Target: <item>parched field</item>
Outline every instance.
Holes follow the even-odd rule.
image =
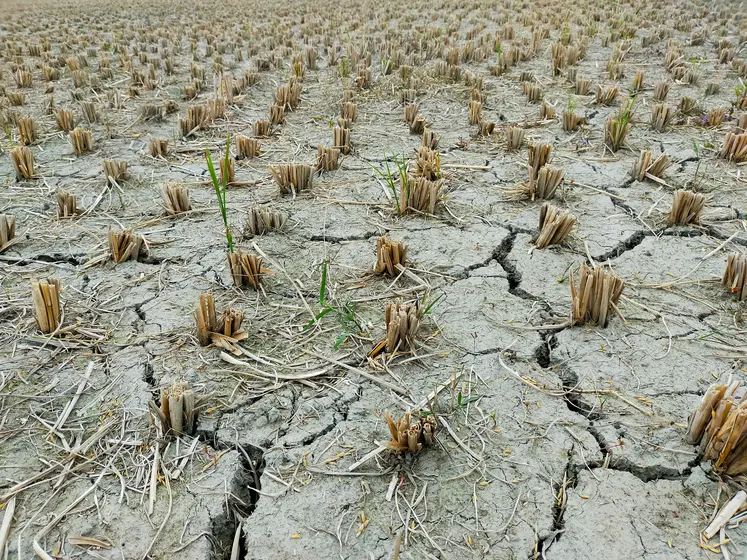
[[[743,379],[747,354],[747,255],[747,29],[743,4],[735,2],[445,2],[153,2],[43,1],[2,3],[0,53],[2,137],[0,222],[0,558],[211,559],[669,559],[742,558],[747,548],[741,513],[703,535],[718,511],[745,485],[747,404],[740,406],[743,389],[709,388]]]

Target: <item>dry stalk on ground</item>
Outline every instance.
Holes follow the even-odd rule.
[[[112,185],[114,182],[118,183],[125,180],[127,176],[128,163],[124,161],[117,162],[112,160],[103,160],[103,170],[108,184]]]
[[[260,145],[258,139],[240,135],[236,135],[236,151],[238,159],[252,158],[259,157],[260,153]]]
[[[320,171],[332,171],[339,168],[339,162],[340,150],[333,147],[326,147],[318,144],[317,151],[317,160],[316,169]]]
[[[75,154],[80,155],[84,153],[92,151],[93,147],[93,140],[91,132],[78,127],[73,130],[69,133],[69,138]]]
[[[148,146],[149,146],[149,152],[152,157],[164,157],[167,155],[168,147],[168,139],[162,138],[150,138]]]
[[[305,164],[283,164],[269,168],[270,173],[280,188],[281,194],[286,194],[290,193],[295,196],[298,192],[311,189],[312,185],[313,168],[309,165]]]
[[[671,159],[667,154],[663,153],[659,154],[656,159],[652,161],[652,155],[650,151],[646,150],[641,152],[631,171],[631,176],[638,181],[643,181],[647,175],[654,177],[661,178],[665,170],[672,165]]]
[[[5,250],[17,241],[16,234],[16,220],[15,216],[0,214],[0,252]]]
[[[259,289],[262,275],[268,271],[261,266],[263,260],[259,256],[242,252],[242,251],[228,252],[228,264],[235,287],[250,286],[257,291]]]
[[[747,161],[747,133],[736,134],[731,132],[727,132],[725,139],[718,156],[727,160],[737,162]]]
[[[167,437],[180,437],[186,435],[193,435],[196,428],[199,408],[205,397],[197,396],[186,382],[174,382],[168,387],[160,390],[160,408],[154,400],[149,401],[149,408],[153,418],[158,420],[162,434]]]
[[[76,196],[74,194],[61,190],[58,191],[56,196],[58,205],[58,218],[67,218],[75,216],[78,212]]]

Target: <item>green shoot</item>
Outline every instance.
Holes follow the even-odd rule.
[[[342,329],[342,333],[337,338],[334,344],[334,349],[337,350],[352,333],[360,332],[361,328],[356,319],[356,308],[354,303],[346,303],[339,307],[333,305],[327,301],[328,264],[326,260],[321,267],[321,279],[319,293],[319,304],[321,308],[311,320],[304,325],[304,330],[307,330],[315,325],[325,316],[331,313],[336,317]]]
[[[227,178],[224,173],[220,181],[217,176],[210,152],[206,147],[206,159],[210,175],[218,200],[224,224],[228,250],[232,253],[234,252],[232,236],[228,222],[227,215],[226,190],[227,184]],[[226,142],[226,149],[224,159],[224,169],[228,169],[230,142],[230,133]]]
[[[370,162],[367,162],[370,167],[385,181],[387,186],[393,194],[398,215],[403,213],[397,186],[400,181],[403,187],[402,192],[405,198],[408,196],[408,189],[407,166],[405,155],[403,153],[401,161],[394,154],[391,156],[394,161],[399,175],[399,182],[395,177],[389,164],[389,160],[385,158],[385,172],[372,165]]]

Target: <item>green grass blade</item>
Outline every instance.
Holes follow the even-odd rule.
[[[327,263],[325,260],[322,265],[322,275],[320,287],[320,293],[319,298],[320,304],[325,305],[325,301],[327,278]]]

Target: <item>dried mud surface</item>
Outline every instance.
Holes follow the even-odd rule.
[[[8,153],[0,157],[0,213],[16,216],[18,242],[0,254],[0,518],[12,503],[7,558],[34,558],[34,545],[53,557],[140,558],[354,559],[581,558],[715,559],[720,548],[701,547],[700,532],[733,490],[715,476],[684,437],[688,415],[713,381],[745,373],[745,308],[720,283],[727,255],[747,245],[745,187],[738,165],[716,157],[726,133],[736,130],[735,88],[740,82],[731,64],[719,64],[718,39],[729,39],[739,57],[745,41],[743,6],[631,2],[574,6],[553,2],[398,4],[391,2],[123,3],[79,1],[7,6],[0,28],[4,92],[25,92],[25,106],[2,105],[7,134],[3,152],[20,144],[13,118],[30,116],[36,121],[35,179],[17,179]],[[262,143],[261,157],[235,161],[237,184],[227,188],[228,214],[239,249],[266,254],[262,290],[236,289],[227,270],[224,230],[203,153],[219,158],[229,134],[252,136],[252,123],[266,118],[277,87],[288,81],[296,53],[305,58],[300,105]],[[400,89],[415,88],[421,112],[438,137],[446,199],[434,215],[396,215],[392,196],[377,173],[395,153],[412,160],[422,140],[403,123]],[[552,165],[566,170],[554,203],[578,217],[577,231],[564,245],[534,250],[540,205],[506,192],[526,179],[527,142],[552,144]],[[627,284],[609,327],[564,327],[570,313],[569,275],[590,259],[608,264]],[[329,146],[345,89],[352,92],[359,116],[351,126],[351,149],[338,170],[315,175],[311,191],[282,197],[267,167],[286,162],[315,163],[318,144]],[[193,314],[199,295],[212,291],[218,308],[240,308],[249,337],[240,345],[263,361],[240,355],[245,367],[222,361],[219,349],[198,345]],[[164,439],[151,422],[147,403],[176,380],[209,397],[193,438]],[[384,335],[384,303],[425,297],[438,300],[422,322],[415,353],[367,361],[367,353]],[[400,415],[425,403],[438,417],[437,443],[415,455],[371,454],[389,436],[384,413]],[[254,72],[259,79],[228,103],[225,115],[184,139],[177,130],[188,108],[221,94],[215,60],[228,76]],[[40,334],[33,317],[30,281],[50,276],[62,280],[63,329],[52,337]],[[637,69],[646,72],[625,146],[614,154],[604,147],[604,122],[619,109]],[[551,47],[569,33],[571,45],[587,40],[586,55],[570,68],[592,81],[591,96],[576,95],[566,71],[551,73]],[[375,274],[376,239],[384,234],[407,243],[410,273],[389,279]],[[671,83],[666,103],[674,109],[685,95],[699,101],[691,116],[676,113],[669,130],[656,133],[649,125],[654,84]],[[131,227],[147,240],[147,256],[116,264],[106,258],[108,228]],[[708,196],[700,224],[667,228],[666,218],[678,188],[696,190]],[[253,238],[240,235],[245,214],[257,204],[288,214],[287,230]],[[77,156],[47,107],[51,99],[93,134],[93,151]],[[629,172],[642,149],[668,153],[674,162],[662,182],[633,180]],[[495,134],[481,138],[468,120],[467,70],[483,80],[483,119],[496,122]],[[167,182],[188,185],[194,211],[180,218],[165,217],[160,188]],[[520,74],[529,72],[559,115],[545,120],[522,93]],[[674,80],[664,61],[669,48],[681,48],[684,64],[700,74],[697,84]],[[84,214],[58,220],[55,192],[73,192]],[[101,169],[106,158],[129,163],[129,178],[109,186]],[[206,84],[196,100],[184,101],[192,63],[204,67]],[[570,101],[587,121],[578,132],[564,132],[559,117]],[[500,75],[490,70],[498,61],[497,40],[502,53],[518,47],[527,55]],[[458,48],[461,80],[436,76],[435,67]],[[327,263],[326,299],[336,310],[307,327],[318,310],[323,263]],[[171,100],[178,109],[160,120],[142,120],[143,107]],[[611,107],[594,104],[595,85],[620,87],[621,94]],[[526,129],[525,145],[507,152],[504,130],[510,124]],[[388,48],[400,53],[411,71],[381,72]],[[747,533],[727,527],[731,558],[745,553]],[[606,67],[622,40],[624,76],[611,81]],[[730,108],[721,126],[702,126],[702,114],[716,107]],[[356,87],[357,63],[370,53],[370,86]],[[32,87],[18,88],[12,74],[23,63],[33,74]],[[76,59],[89,84],[76,88],[65,59]],[[146,74],[153,63],[154,88],[132,84],[132,68]],[[150,137],[170,139],[166,157],[149,155]],[[48,93],[41,66],[59,64],[59,78]],[[79,101],[95,102],[100,121],[86,123]],[[107,548],[78,544],[80,535],[106,542]],[[307,68],[306,46],[315,47],[317,69]],[[532,31],[547,28],[548,35],[532,50]],[[118,90],[122,107],[111,107],[106,94]],[[101,77],[101,57],[108,57],[111,75]],[[34,56],[28,46],[50,45]],[[282,378],[309,374],[300,382]]]

